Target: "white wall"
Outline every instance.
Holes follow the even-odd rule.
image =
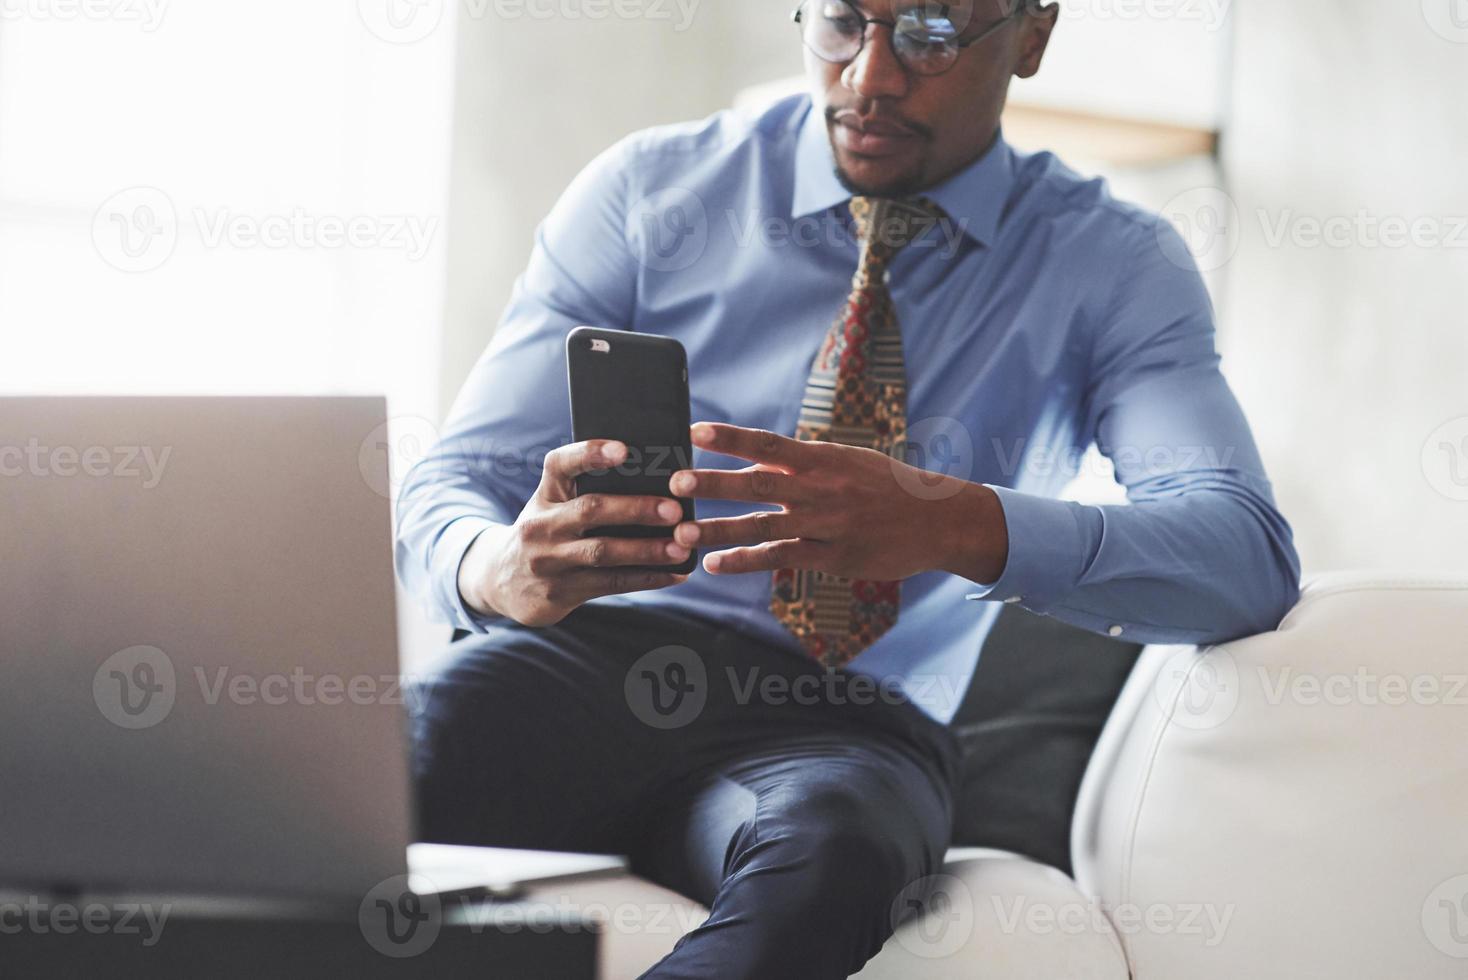
[[[1238,60],[1225,162],[1239,214],[1238,256],[1228,265],[1228,311],[1223,340],[1230,378],[1247,406],[1308,569],[1385,566],[1439,569],[1468,567],[1468,297],[1468,111],[1468,25],[1448,31],[1448,0],[1396,3],[1373,0],[1294,0],[1238,4]],[[1457,235],[1456,247],[1384,246],[1376,231],[1348,231],[1345,248],[1314,244],[1309,219],[1351,221],[1364,212],[1368,221],[1417,221],[1424,234]],[[1295,231],[1281,243],[1273,241],[1282,220]],[[1436,33],[1424,12],[1440,18]],[[1454,418],[1452,431],[1432,434]]]
[[[630,9],[647,11],[645,17],[595,19],[459,16],[458,95],[449,245],[450,260],[443,360],[445,408],[487,342],[530,251],[533,229],[576,173],[593,157],[625,134],[653,125],[699,118],[730,104],[743,84],[800,71],[800,50],[788,0],[690,0],[641,3],[633,0]],[[776,30],[786,45],[769,43]]]

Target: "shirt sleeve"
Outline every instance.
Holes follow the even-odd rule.
[[[1300,567],[1291,527],[1278,510],[1248,423],[1220,368],[1211,303],[1196,267],[1177,260],[1188,252],[1173,227],[1160,220],[1133,228],[1113,302],[1094,335],[1085,430],[1113,463],[1117,480],[1126,487],[1128,505],[1083,505],[986,484],[999,496],[1009,536],[1009,556],[999,580],[981,585],[974,598],[1010,601],[1088,630],[1145,643],[1217,643],[1272,630],[1298,600]]]
[[[538,487],[545,454],[572,441],[564,350],[565,335],[580,324],[631,330],[636,283],[636,265],[625,236],[628,144],[624,141],[598,157],[576,178],[538,228],[529,264],[515,284],[510,302],[488,348],[474,366],[440,431],[438,445],[412,468],[401,485],[396,512],[396,564],[401,581],[435,618],[463,629],[481,632],[498,617],[480,617],[465,606],[457,586],[458,568],[471,543],[490,526],[512,524]]]

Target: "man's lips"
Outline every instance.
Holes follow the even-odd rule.
[[[921,138],[920,134],[910,128],[894,122],[878,118],[864,119],[853,111],[837,113],[834,118],[834,139],[840,148],[857,155],[871,157],[882,157],[895,155],[906,151]]]

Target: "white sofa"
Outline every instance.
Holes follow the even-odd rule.
[[[1316,576],[1307,582],[1301,602],[1272,633],[1211,647],[1148,647],[1141,656],[1090,762],[1075,817],[1072,846],[1077,878],[1015,855],[972,849],[952,850],[926,915],[907,922],[859,976],[865,980],[1229,980],[1248,978],[1462,980],[1468,976],[1468,576],[1350,572]],[[655,961],[702,915],[698,908],[644,882],[628,880],[543,888],[541,898],[584,908],[603,920],[604,980],[631,980]]]

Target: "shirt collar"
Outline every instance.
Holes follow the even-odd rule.
[[[971,238],[983,245],[993,245],[1004,207],[1014,180],[1014,153],[1004,139],[1001,130],[992,146],[983,156],[927,192],[926,196],[943,208]],[[807,111],[797,137],[792,215],[795,219],[827,210],[848,201],[852,195],[842,185],[835,175],[834,160],[823,115],[812,106]]]

